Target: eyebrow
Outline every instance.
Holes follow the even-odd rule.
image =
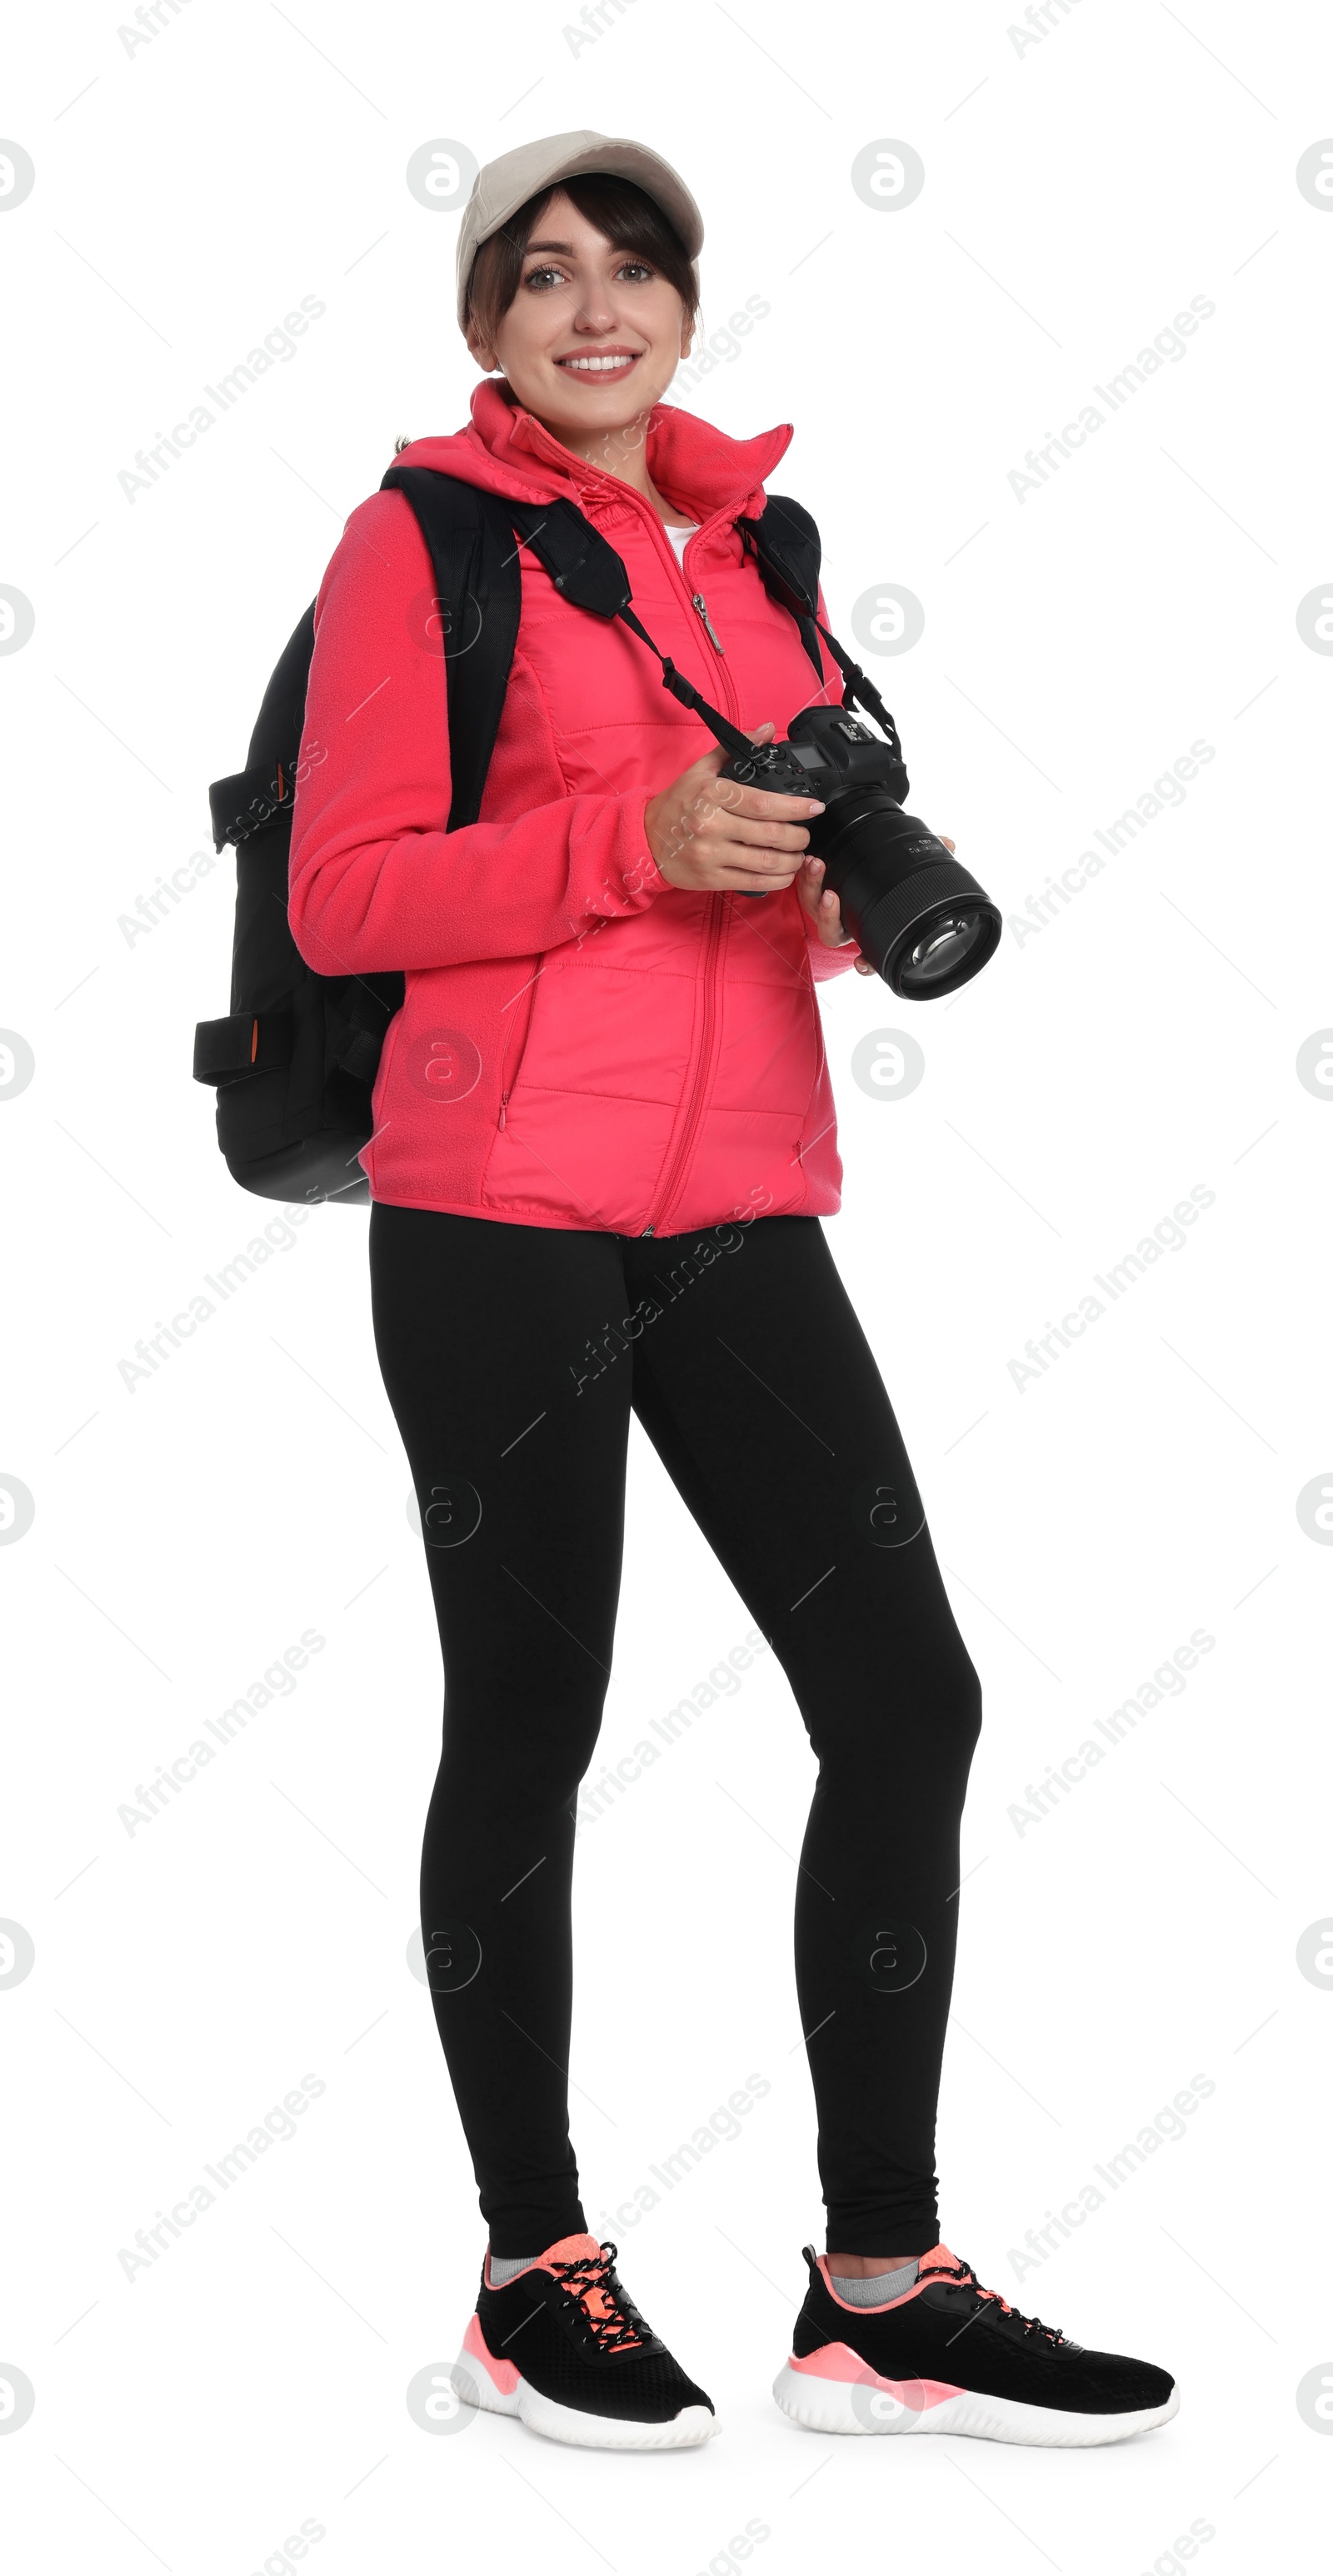
[[[572,245],[562,241],[547,240],[539,242],[531,242],[526,246],[524,257],[538,253],[557,253],[571,258],[576,255]],[[609,247],[623,251],[625,246],[611,243]]]

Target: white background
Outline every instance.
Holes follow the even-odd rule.
[[[576,53],[554,0],[481,10],[191,0],[130,54],[108,8],[78,4],[12,24],[3,122],[38,174],[3,224],[11,358],[2,580],[34,604],[33,640],[0,665],[9,728],[10,936],[0,1019],[34,1049],[35,1079],[2,1107],[10,1244],[6,1472],[35,1496],[33,1527],[0,1555],[11,1641],[2,1914],[32,1935],[33,1971],[2,1994],[10,2259],[0,2358],[32,2381],[35,2412],[0,2448],[23,2568],[252,2575],[310,2520],[320,2576],[392,2565],[723,2572],[748,2520],[771,2575],[822,2561],[1137,2575],[1201,2522],[1209,2576],[1305,2547],[1326,2448],[1296,2410],[1297,2383],[1333,2358],[1319,2077],[1333,2000],[1297,1970],[1296,1942],[1329,1903],[1320,1611],[1333,1560],[1297,1523],[1296,1495],[1329,1470],[1324,1176],[1333,1107],[1296,1078],[1297,1047],[1332,1020],[1324,834],[1329,660],[1300,639],[1296,606],[1329,576],[1325,337],[1333,221],[1297,190],[1297,158],[1333,126],[1329,33],[1315,10],[1077,0],[1021,52],[1000,5],[878,11],[635,0]],[[996,2286],[1084,2341],[1166,2362],[1182,2382],[1179,2418],[1124,2448],[1061,2455],[964,2442],[838,2443],[796,2431],[768,2398],[822,2216],[789,1953],[793,1874],[813,1765],[781,1673],[762,1663],[580,1842],[574,2098],[587,2208],[646,2311],[717,2400],[723,2437],[676,2458],[567,2453],[490,2419],[433,2439],[406,2412],[408,2380],[457,2351],[484,2239],[425,1991],[406,1966],[441,1690],[429,1589],[369,1330],[363,1210],[325,1210],[133,1393],[117,1365],[274,1214],[229,1181],[190,1062],[193,1022],[227,1008],[230,857],[131,944],[119,917],[208,841],[206,782],[240,765],[267,672],[396,437],[460,426],[474,374],[453,323],[455,213],[426,211],[404,185],[409,154],[442,135],[484,160],[530,136],[584,126],[643,137],[675,161],[705,207],[705,330],[757,294],[773,311],[686,401],[737,434],[797,423],[778,482],[819,517],[834,629],[877,582],[924,603],[922,641],[874,667],[903,728],[914,798],[1013,917],[1199,737],[1216,757],[1101,875],[948,1005],[912,1007],[851,976],[823,995],[848,1177],[830,1240],[899,1412],[988,1710],[965,1817],[960,1959],[939,2126],[943,2233]],[[614,1759],[743,1637],[750,1623],[636,1428],[625,1586],[603,1748]],[[308,1627],[328,1641],[295,1688],[133,1837],[116,1812]],[[117,2254],[308,2071],[326,2086],[297,2129],[132,2281]],[[298,348],[132,503],[116,477],[307,293],[328,306]],[[1043,1823],[1019,1834],[1008,1810],[1200,1626],[1215,1649]],[[1083,1338],[1019,1392],[1008,1365],[1197,1183],[1216,1202]],[[1010,2252],[1199,2072],[1216,2090],[1078,2233],[1021,2278]],[[1085,446],[1020,502],[1007,476],[1198,295],[1217,311]],[[753,2070],[772,2091],[632,2233],[604,2217]],[[905,1024],[927,1053],[919,1089],[870,1098],[850,1078],[854,1041]],[[912,206],[872,208],[850,185],[854,155],[885,137],[913,144],[927,177]]]

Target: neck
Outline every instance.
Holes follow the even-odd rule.
[[[580,434],[546,420],[541,423],[548,433],[572,454],[622,481],[646,498],[661,516],[683,517],[658,491],[648,471],[646,430],[649,415],[640,409],[617,426]]]

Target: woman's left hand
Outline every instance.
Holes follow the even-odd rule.
[[[796,881],[801,904],[815,926],[822,944],[832,946],[849,944],[851,935],[843,930],[839,898],[835,892],[821,890],[825,864],[822,859],[811,856],[803,860]],[[877,970],[868,959],[859,956],[855,961],[856,970],[864,975],[874,974]],[[956,844],[940,835],[944,847],[954,854]]]

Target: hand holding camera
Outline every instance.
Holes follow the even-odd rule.
[[[816,797],[774,793],[732,779],[719,786],[719,773],[730,756],[721,744],[709,750],[646,806],[645,831],[654,860],[670,884],[686,891],[728,891],[758,895],[781,891],[795,880],[810,839],[804,821],[823,810]],[[750,738],[757,747],[767,743],[775,731],[771,722],[757,728]]]
[[[669,883],[689,891],[729,891],[760,898],[800,880],[800,900],[827,945],[858,941],[860,970],[879,974],[901,999],[926,999],[953,992],[988,963],[1001,935],[1001,915],[945,841],[901,807],[909,785],[896,735],[880,740],[845,708],[822,706],[802,710],[784,742],[774,742],[771,722],[754,730],[752,755],[710,750],[646,806],[645,829],[654,859]]]
[[[824,861],[823,887],[838,896],[841,919],[867,960],[900,999],[929,999],[952,992],[972,978],[992,957],[1003,929],[1000,912],[944,842],[901,805],[909,784],[893,722],[871,691],[886,737],[876,737],[847,707],[809,706],[793,719],[788,738],[733,755],[719,772],[719,784],[733,780],[801,800],[803,812],[812,794],[820,803],[808,833],[811,855]]]

